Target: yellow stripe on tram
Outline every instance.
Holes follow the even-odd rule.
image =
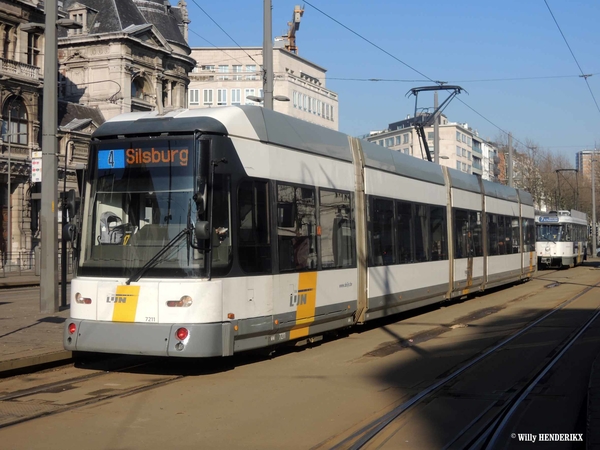
[[[299,274],[298,291],[298,298],[296,314],[296,325],[290,331],[290,339],[294,339],[308,336],[309,332],[309,326],[314,322],[316,309],[317,272],[305,272]]]
[[[134,322],[136,314],[140,288],[140,286],[120,285],[122,286],[117,286],[112,322]]]

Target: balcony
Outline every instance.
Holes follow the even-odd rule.
[[[35,66],[3,58],[0,58],[0,74],[11,77],[15,77],[28,78],[34,81],[38,82],[40,78],[40,68]]]

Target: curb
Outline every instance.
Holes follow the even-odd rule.
[[[23,358],[9,360],[0,362],[0,378],[8,376],[14,372],[34,371],[41,366],[62,363],[66,363],[72,361],[72,352],[70,351],[63,350],[54,352]]]

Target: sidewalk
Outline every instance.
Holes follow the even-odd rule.
[[[40,314],[40,293],[39,288],[40,278],[33,273],[0,277],[0,377],[10,372],[29,367],[56,362],[70,360],[72,353],[64,350],[62,340],[64,324],[69,315],[69,308],[53,314]],[[27,287],[31,289],[16,289]]]

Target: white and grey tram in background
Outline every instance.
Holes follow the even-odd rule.
[[[67,350],[191,357],[226,356],[241,351],[300,339],[511,282],[527,279],[536,271],[534,209],[530,194],[418,159],[260,107],[244,106],[175,111],[161,116],[155,112],[126,114],[109,120],[94,132],[86,184],[77,276],[71,281],[71,316],[65,326],[64,343]]]
[[[561,210],[535,216],[536,226],[536,252],[539,266],[565,268],[572,267],[582,263],[587,257],[588,227],[587,214],[574,210],[567,211]]]

